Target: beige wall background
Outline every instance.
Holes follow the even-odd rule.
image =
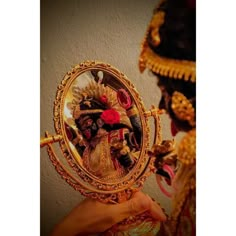
[[[79,0],[65,0],[63,1],[41,0],[41,85],[40,89],[41,103],[40,107],[41,111],[40,122],[41,120],[41,137],[47,129],[48,133],[54,134],[53,111],[53,104],[55,97],[57,86],[61,81],[66,72],[70,70],[71,66],[87,60],[100,60],[111,64],[125,74],[132,82],[139,92],[147,110],[154,104],[158,104],[160,97],[160,92],[157,86],[155,77],[150,73],[146,71],[141,75],[138,69],[138,59],[140,51],[140,46],[148,24],[152,16],[152,12],[158,1],[158,0]],[[46,148],[42,148],[41,153],[40,166],[41,176],[40,181],[41,235],[48,235],[54,225],[58,222],[75,206],[84,198],[81,194],[68,185],[57,173],[51,163],[47,154]],[[147,193],[159,202],[166,208],[167,212],[171,211],[169,201],[165,199],[158,189],[153,174],[145,184],[143,191]],[[163,116],[162,121],[164,138],[171,138],[169,127],[169,120],[167,116]]]

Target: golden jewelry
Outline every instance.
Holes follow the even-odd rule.
[[[155,14],[150,24],[150,29],[152,38],[152,42],[154,46],[158,46],[159,45],[161,41],[159,33],[159,29],[160,27],[164,22],[165,12],[161,11],[160,11],[156,14]]]
[[[196,82],[196,64],[194,61],[173,59],[161,56],[156,54],[149,46],[147,38],[150,32],[152,44],[157,47],[161,42],[161,39],[159,33],[159,29],[164,22],[165,13],[163,11],[157,10],[154,15],[148,27],[145,37],[141,46],[141,53],[139,59],[139,68],[141,73],[147,68],[160,75],[175,79],[183,80],[192,82]]]
[[[195,163],[196,157],[196,129],[193,129],[187,133],[186,136],[184,136],[179,145],[178,150],[178,159],[183,163],[187,165]]]
[[[191,102],[181,93],[177,91],[175,91],[172,96],[171,101],[171,107],[174,113],[177,118],[184,121],[188,121],[188,122],[191,126],[195,126],[196,122],[195,121],[195,111],[193,107]]]

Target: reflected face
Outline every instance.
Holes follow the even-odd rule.
[[[94,117],[93,117],[90,115],[85,115],[80,117],[75,121],[78,127],[82,134],[87,140],[91,140],[97,133],[100,125],[99,124],[100,118]]]

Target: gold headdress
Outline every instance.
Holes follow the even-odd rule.
[[[143,42],[141,48],[141,53],[139,59],[139,68],[142,73],[146,67],[155,73],[166,78],[187,81],[192,83],[196,83],[196,65],[195,61],[191,61],[183,58],[194,58],[195,52],[193,33],[194,28],[186,23],[189,19],[193,19],[194,10],[187,16],[192,18],[175,18],[173,16],[177,10],[182,11],[177,7],[183,7],[183,11],[187,6],[182,5],[181,1],[172,1],[162,0],[155,10],[151,21],[149,25]],[[172,103],[171,108],[177,119],[188,122],[190,126],[195,127],[195,110],[192,102],[179,91],[175,91],[172,95]],[[181,36],[183,33],[183,29],[179,32],[175,29],[179,27],[183,27],[183,24],[189,34],[186,36]],[[175,22],[177,19],[176,26],[172,26]],[[180,48],[179,43],[183,44]],[[172,37],[176,34],[176,38]],[[170,45],[170,49],[168,49],[168,45]],[[170,14],[171,9],[172,13]]]
[[[107,109],[112,109],[119,113],[120,117],[120,122],[121,124],[125,124],[126,126],[131,128],[132,126],[124,108],[120,106],[117,99],[117,95],[116,91],[115,91],[109,87],[97,82],[93,80],[91,80],[87,86],[83,88],[82,88],[75,86],[74,89],[75,92],[73,98],[73,102],[68,102],[66,107],[70,110],[73,117],[75,119],[79,118],[80,115],[85,114],[92,114],[102,112]],[[94,109],[90,108],[92,100],[95,100],[100,101],[104,103],[104,109]],[[88,109],[81,109],[81,104],[83,104],[87,105]]]
[[[139,68],[142,73],[146,68],[147,68],[160,75],[170,78],[194,82],[196,81],[196,65],[195,61],[184,60],[180,60],[166,57],[158,55],[157,53],[153,51],[148,42],[148,37],[150,37],[151,44],[156,47],[161,44],[161,38],[159,34],[159,30],[165,21],[165,12],[162,10],[157,8],[149,25],[143,42],[141,48],[141,53],[139,59]],[[164,2],[162,0],[160,4]]]

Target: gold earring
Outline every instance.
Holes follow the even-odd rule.
[[[188,122],[191,126],[195,126],[196,122],[195,121],[195,112],[194,107],[193,107],[191,102],[181,93],[177,91],[175,91],[172,96],[171,101],[171,107],[174,113],[177,118],[184,121],[188,121]]]

